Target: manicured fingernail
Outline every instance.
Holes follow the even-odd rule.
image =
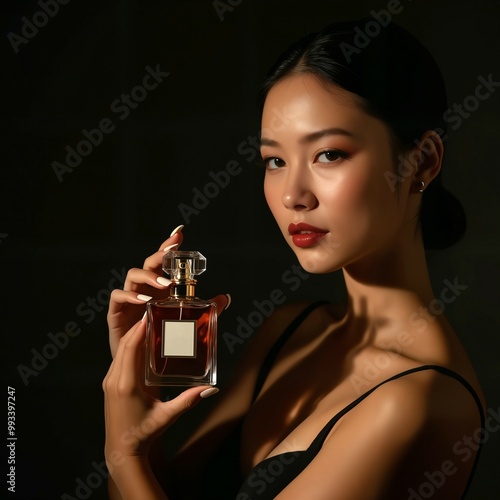
[[[164,248],[163,251],[164,252],[166,252],[172,249],[173,248],[178,246],[178,243],[177,243],[170,245]]]
[[[228,301],[224,309],[224,310],[228,309],[232,301],[230,294],[226,294],[226,296],[228,299]]]
[[[180,225],[178,226],[174,229],[170,235],[170,237],[174,236],[176,234],[184,228],[184,225]]]
[[[160,285],[165,286],[169,286],[171,283],[171,281],[166,278],[162,277],[158,277],[156,280]]]
[[[147,302],[152,299],[152,297],[147,295],[142,294],[138,294],[136,298],[142,301]]]
[[[216,387],[212,387],[203,391],[200,395],[201,398],[206,398],[219,392],[219,389]]]
[[[147,315],[147,311],[146,310],[141,320],[141,322],[144,322],[145,320]]]

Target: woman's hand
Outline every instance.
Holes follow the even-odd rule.
[[[123,290],[113,290],[111,298],[108,316],[111,351],[114,359],[104,380],[106,437],[105,454],[111,476],[116,485],[129,492],[135,490],[138,484],[147,485],[155,481],[149,466],[148,456],[151,446],[155,439],[185,411],[194,406],[203,398],[216,393],[219,389],[203,386],[190,388],[171,401],[163,402],[156,397],[158,393],[157,388],[144,386],[145,365],[144,344],[146,330],[145,303],[152,298],[163,298],[168,295],[169,281],[161,276],[162,259],[166,249],[176,248],[182,241],[181,227],[177,229],[160,247],[160,250],[146,259],[143,269],[131,269],[127,275]],[[216,302],[219,315],[230,304],[229,295],[219,295],[211,300]]]
[[[159,299],[168,297],[169,280],[163,277],[162,268],[162,259],[166,250],[177,248],[182,243],[183,237],[181,231],[184,226],[180,226],[174,230],[169,238],[163,242],[158,251],[146,259],[142,269],[136,268],[130,269],[126,278],[123,290],[115,289],[111,294],[109,308],[107,317],[109,329],[109,340],[112,357],[115,357],[120,340],[144,314],[146,302],[152,298]]]
[[[105,396],[105,421],[106,433],[105,458],[113,483],[113,491],[118,490],[121,498],[138,498],[138,493],[143,498],[166,498],[151,469],[149,461],[149,452],[154,440],[183,413],[194,406],[202,399],[218,392],[217,388],[202,386],[190,388],[171,401],[163,402],[153,397],[144,385],[144,341],[146,330],[146,320],[141,318],[119,341],[115,357],[103,382],[103,388]]]
[[[218,389],[205,386],[199,386],[188,389],[172,400],[163,402],[152,396],[144,384],[144,342],[147,322],[143,319],[137,323],[120,340],[115,357],[103,382],[103,389],[105,394],[106,458],[113,458],[114,463],[132,457],[147,457],[152,442],[185,411],[195,406],[202,398],[216,393]]]

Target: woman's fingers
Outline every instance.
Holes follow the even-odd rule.
[[[185,227],[181,225],[174,229],[170,237],[168,238],[160,245],[159,250],[152,255],[147,258],[144,262],[143,268],[147,270],[153,271],[159,274],[161,274],[162,259],[166,252],[170,250],[177,250],[183,241],[182,228]]]
[[[177,418],[187,411],[193,408],[201,401],[219,392],[219,388],[208,386],[197,386],[186,390],[175,398],[165,402],[158,402],[155,408],[154,414],[154,418],[158,423],[160,427],[171,424],[177,420]]]
[[[150,286],[159,289],[169,286],[170,280],[152,271],[137,268],[133,268],[128,271],[123,289],[126,291],[139,291],[145,287],[143,286]]]
[[[115,355],[107,374],[103,382],[103,389],[106,385],[108,387],[110,386],[105,384],[116,385],[116,380],[120,375],[122,371],[122,367],[124,351],[127,344],[142,327],[145,331],[146,322],[142,318],[124,335],[119,339],[118,344],[115,350]],[[136,371],[134,367],[132,371]]]
[[[167,278],[161,276],[161,262],[164,252],[158,252],[147,259],[145,265],[146,269],[133,268],[128,271],[123,290],[118,289],[112,290],[107,316],[111,352],[114,358],[118,347],[118,343],[124,332],[128,331],[132,323],[138,319],[143,312],[142,308],[133,306],[141,306],[153,298],[162,298],[166,296],[171,283]],[[182,242],[182,234],[178,231],[165,242],[175,247]]]
[[[168,405],[173,413],[178,416],[192,408],[203,399],[205,399],[210,396],[216,394],[219,390],[218,388],[210,386],[197,386],[184,391],[175,398],[163,404]]]
[[[111,292],[110,301],[108,312],[108,319],[115,314],[121,312],[123,304],[139,304],[144,303],[154,298],[160,298],[168,295],[167,291],[171,284],[169,279],[159,276],[152,272],[139,269],[132,269],[128,272],[124,290],[119,289],[115,289]]]
[[[159,250],[161,251],[165,251],[165,248],[172,244],[176,243],[179,245],[181,244],[183,239],[182,230],[184,227],[184,225],[179,225],[173,230],[168,238],[160,245]]]
[[[116,354],[118,343],[124,334],[130,327],[130,325],[137,321],[144,314],[146,303],[154,297],[144,294],[139,294],[135,292],[131,292],[120,290],[114,290],[112,293],[107,315],[107,320],[109,328],[109,339],[111,351],[113,358]],[[129,308],[125,315],[124,311],[125,306],[134,306]],[[164,287],[165,291],[169,287]]]
[[[130,336],[125,336],[120,343],[122,345],[120,357],[117,352],[117,359],[119,356],[121,360],[120,373],[117,389],[119,395],[124,395],[131,396],[138,388],[142,388],[144,381],[144,375],[143,370],[140,374],[138,369],[141,365],[139,357],[144,341],[146,330],[146,321],[141,319],[135,326]]]
[[[134,395],[136,391],[144,389],[144,379],[137,367],[141,366],[140,358],[146,332],[146,322],[143,318],[133,326],[122,338],[119,343],[116,355],[102,383],[104,392],[111,392],[121,397],[129,397]],[[217,393],[219,389],[209,386],[196,386],[188,389],[172,400],[163,403],[159,401],[155,413],[158,413],[158,423],[166,423],[174,421],[177,417],[197,404],[200,400]]]
[[[112,290],[110,304],[108,311],[108,318],[121,311],[123,304],[132,304],[139,305],[144,304],[153,298],[152,296],[131,291],[116,290]]]
[[[127,274],[123,290],[137,290],[137,284],[148,284],[152,286],[157,287],[156,279],[160,278],[159,283],[162,284],[167,279],[162,277],[162,260],[166,251],[178,248],[183,239],[182,233],[178,230],[173,236],[164,241],[157,252],[146,258],[142,269],[136,268],[131,268]]]

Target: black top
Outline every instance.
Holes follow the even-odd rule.
[[[242,485],[237,496],[237,500],[250,500],[255,499],[264,500],[273,499],[304,470],[319,452],[326,438],[338,420],[367,397],[379,387],[394,380],[416,372],[427,370],[433,370],[453,378],[463,385],[471,394],[475,400],[478,407],[481,420],[481,428],[485,428],[485,418],[480,399],[470,384],[459,374],[445,367],[434,365],[425,365],[404,371],[389,378],[363,394],[335,415],[322,429],[307,450],[283,453],[264,460],[255,466],[249,473]],[[259,375],[254,394],[254,401],[260,391],[276,357],[283,345],[300,324],[309,314],[313,310],[326,302],[319,302],[310,305],[295,318],[275,344],[264,361]],[[462,498],[464,497],[470,485],[479,457],[479,449]]]

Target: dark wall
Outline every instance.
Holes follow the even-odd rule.
[[[106,498],[104,482],[97,468],[103,460],[103,416],[101,382],[110,363],[105,315],[110,289],[119,285],[125,269],[141,265],[177,224],[185,223],[185,249],[201,250],[208,258],[208,271],[200,280],[200,296],[231,292],[234,304],[220,319],[220,333],[236,333],[249,319],[258,323],[262,302],[278,289],[289,300],[319,298],[338,300],[343,296],[342,276],[295,276],[294,255],[285,246],[266,207],[261,190],[263,172],[255,166],[255,141],[259,126],[255,88],[276,55],[293,40],[332,21],[364,16],[396,6],[398,2],[224,0],[220,1],[69,1],[65,3],[14,1],[4,3],[2,18],[3,80],[7,87],[2,95],[4,152],[1,169],[0,236],[5,384],[16,389],[16,494],[11,498]],[[462,202],[468,217],[467,236],[451,249],[428,256],[436,294],[448,278],[468,287],[445,311],[469,351],[487,395],[489,409],[499,414],[499,323],[498,318],[500,179],[498,156],[500,90],[498,86],[471,112],[452,111],[453,125],[447,144],[444,183]],[[480,76],[500,82],[499,1],[401,1],[393,19],[414,33],[434,53],[447,81],[450,106],[463,104],[474,92]],[[496,499],[500,485],[498,467],[500,432],[491,432],[469,498]],[[221,388],[244,347],[245,340],[233,345],[220,337]],[[148,72],[156,72],[156,88],[139,88]],[[180,430],[201,416],[201,407],[179,424]],[[96,144],[82,143],[87,132]],[[81,151],[80,160],[70,149]],[[214,175],[222,187],[214,186]]]

